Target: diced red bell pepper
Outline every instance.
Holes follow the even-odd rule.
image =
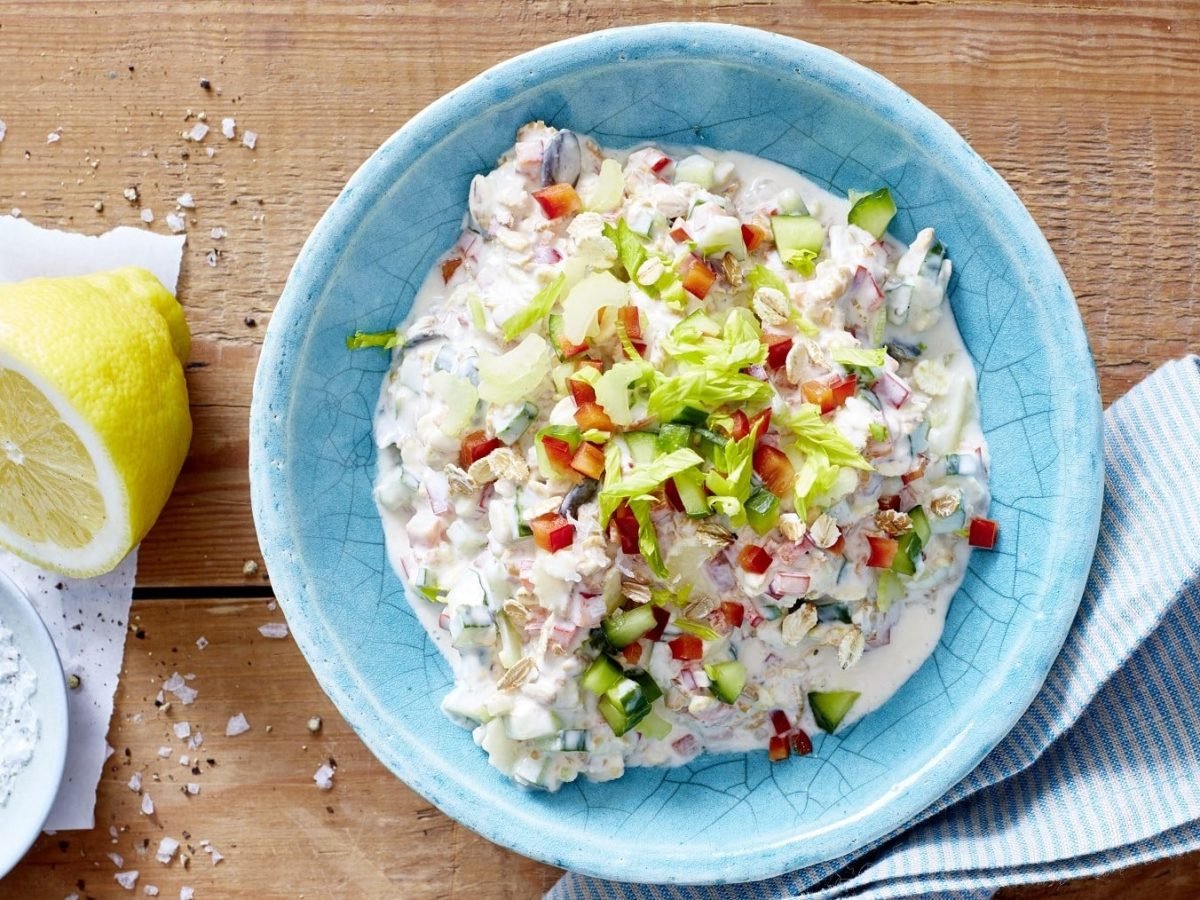
[[[644,358],[646,351],[646,345],[643,341],[633,340],[629,342],[636,353],[637,357]],[[623,344],[620,349],[623,357],[631,359],[635,358],[629,354]]]
[[[743,604],[733,601],[724,601],[720,603],[719,611],[732,628],[741,628],[745,615],[745,608]]]
[[[790,754],[789,742],[787,738],[782,736],[776,735],[769,738],[768,755],[770,762],[779,762],[787,759]]]
[[[571,378],[567,380],[567,387],[571,394],[577,405],[581,405],[585,403],[595,402],[596,398],[594,387],[581,379]]]
[[[684,261],[681,273],[682,287],[700,300],[704,299],[715,282],[717,277],[716,272],[704,261],[694,256],[687,256]]]
[[[660,172],[670,165],[673,161],[669,156],[663,155],[659,155],[650,165],[650,170],[656,173]]]
[[[664,491],[667,501],[676,512],[685,512],[685,507],[673,479],[668,479],[664,484]]]
[[[553,219],[568,215],[572,215],[582,209],[582,201],[572,185],[565,183],[557,183],[533,192],[533,196],[541,207],[547,218]]]
[[[619,313],[619,319],[625,330],[627,337],[633,342],[641,341],[642,335],[640,312],[639,308],[635,305],[628,305],[620,308]]]
[[[744,438],[749,434],[750,428],[750,420],[743,410],[738,409],[733,412],[731,416],[732,422],[730,436],[735,440],[740,440]]]
[[[989,550],[994,548],[998,535],[998,522],[988,519],[975,517],[970,520],[968,534],[968,541],[970,546]]]
[[[590,358],[586,358],[576,361],[576,370],[577,372],[586,367],[591,368],[600,373],[603,373],[604,369],[604,365],[602,361]]]
[[[460,446],[459,464],[462,469],[469,469],[470,465],[486,456],[501,446],[501,441],[494,437],[489,438],[485,431],[475,431],[469,433],[464,437]]]
[[[883,510],[889,510],[898,511],[900,508],[900,499],[899,495],[892,495],[888,496],[881,496],[877,502],[878,509]]]
[[[784,339],[768,344],[766,363],[767,367],[771,369],[778,369],[784,366],[788,355],[794,344],[793,338],[784,338]]]
[[[826,414],[843,405],[848,398],[855,394],[857,387],[857,375],[842,376],[829,382],[815,380],[804,382],[801,386],[803,396],[806,401],[819,406],[822,414]]]
[[[845,547],[845,538],[844,534],[840,534],[838,538],[833,545],[826,549],[831,555],[840,555],[844,553]]]
[[[764,239],[768,237],[767,231],[758,225],[752,224],[741,224],[741,232],[744,243],[748,252],[752,252],[757,249]]]
[[[574,415],[575,420],[582,431],[595,430],[610,432],[615,431],[615,426],[610,417],[598,403],[593,401],[580,404]]]
[[[767,407],[750,419],[750,430],[756,432],[756,440],[762,438],[766,433],[770,427],[772,411],[771,407]]]
[[[573,471],[572,466],[574,455],[568,443],[561,439],[546,435],[541,438],[547,458],[556,469],[565,474]]]
[[[703,642],[701,638],[690,634],[682,634],[667,643],[675,660],[688,661],[700,660],[703,656]]]
[[[632,511],[627,504],[623,504],[613,513],[612,522],[617,532],[622,551],[627,554],[634,555],[640,553],[638,537],[639,528],[637,520]]]
[[[772,562],[772,557],[762,547],[752,544],[748,544],[741,551],[739,555],[739,563],[744,570],[753,574],[763,574],[768,570]]]
[[[685,243],[691,240],[690,234],[687,231],[682,219],[679,219],[669,232],[670,236],[678,243]]]
[[[643,646],[640,640],[632,642],[622,649],[621,654],[625,661],[630,665],[638,665],[643,654]]]
[[[570,359],[583,353],[589,349],[589,344],[585,341],[575,345],[560,335],[558,341],[559,350],[562,360]]]
[[[652,610],[656,623],[654,627],[643,636],[648,639],[655,642],[659,641],[662,637],[666,627],[670,620],[670,612],[666,608],[655,605]]]
[[[833,406],[835,408],[839,407],[855,394],[857,389],[857,375],[848,375],[839,378],[832,382],[830,387],[832,392]]]
[[[797,728],[789,737],[789,741],[791,752],[798,756],[802,756],[810,754],[813,750],[813,746],[809,735],[801,729]]]
[[[901,482],[906,485],[923,477],[925,473],[926,464],[926,460],[922,459],[918,467],[905,474],[901,475]]]
[[[574,470],[592,479],[599,480],[603,474],[605,466],[605,455],[603,450],[597,445],[587,442],[582,442],[572,459],[571,466]]]
[[[792,726],[785,711],[776,709],[770,713],[770,717],[774,730],[777,735],[783,735],[790,731]]]
[[[792,489],[795,483],[796,476],[794,467],[785,453],[779,449],[768,444],[759,444],[755,449],[753,455],[753,468],[768,489],[778,497],[785,497]]]
[[[867,566],[875,568],[886,569],[890,568],[898,550],[898,541],[889,537],[872,535],[868,535],[867,540],[870,550],[867,560]]]
[[[463,262],[462,258],[458,257],[453,257],[442,261],[441,266],[441,272],[444,282],[448,282]]]
[[[535,517],[530,523],[536,546],[551,553],[556,552],[572,544],[575,530],[573,525],[560,514],[551,512]]]

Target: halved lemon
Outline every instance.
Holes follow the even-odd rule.
[[[187,453],[192,431],[183,366],[190,349],[190,336],[180,305],[159,281],[145,269],[129,268],[85,277],[33,280],[0,286],[0,544],[37,565],[73,576],[93,576],[112,570],[146,534],[166,502]]]

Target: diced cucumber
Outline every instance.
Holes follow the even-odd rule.
[[[927,516],[922,506],[915,506],[907,511],[914,532],[919,538],[922,546],[928,543],[931,533],[931,527]]]
[[[729,439],[705,428],[696,428],[694,434],[697,444],[697,451],[703,459],[711,464],[715,464],[719,460],[723,459],[725,448]]]
[[[428,601],[444,603],[447,590],[438,585],[434,573],[426,567],[422,567],[418,571],[414,580],[414,586]]]
[[[711,684],[711,690],[716,697],[727,704],[733,704],[741,694],[746,682],[746,670],[744,664],[737,660],[730,660],[722,662],[703,666]]]
[[[654,628],[656,623],[652,604],[645,604],[626,611],[618,610],[603,620],[602,627],[605,636],[613,647],[620,649],[632,643]]]
[[[640,669],[635,669],[626,673],[628,677],[638,683],[642,690],[647,702],[652,703],[661,698],[663,694],[661,689],[648,672]]]
[[[824,226],[812,216],[804,215],[778,215],[771,218],[772,231],[776,247],[784,263],[801,270],[807,268],[820,253],[824,245],[826,234]]]
[[[484,735],[480,745],[488,754],[489,762],[500,771],[507,775],[511,774],[521,748],[506,735],[506,719],[493,718],[484,728]]]
[[[712,187],[714,182],[715,165],[714,161],[698,154],[693,154],[678,161],[675,165],[675,182],[688,182],[693,183],[706,190]]]
[[[945,458],[945,475],[958,475],[968,477],[976,477],[982,474],[982,464],[979,456],[975,454],[951,454]]]
[[[654,432],[644,431],[633,431],[624,433],[624,439],[634,462],[640,464],[647,464],[653,462],[657,454],[656,444],[657,436]]]
[[[514,511],[516,519],[516,526],[515,530],[518,538],[523,538],[532,536],[532,530],[521,503],[522,492],[518,489],[514,497]],[[543,449],[540,453],[544,453]]]
[[[652,707],[641,685],[631,679],[625,678],[604,694],[598,704],[598,709],[610,726],[617,737],[621,736],[634,727],[651,712]]]
[[[659,287],[660,295],[660,299],[669,306],[678,309],[682,309],[686,307],[690,296],[679,279],[675,279],[664,285]]]
[[[741,222],[735,216],[715,215],[702,216],[696,215],[689,223],[689,228],[698,251],[703,256],[722,256],[728,251],[739,259],[744,259],[747,253],[741,230]]]
[[[472,728],[476,724],[488,722],[492,717],[488,712],[481,692],[460,685],[449,692],[442,700],[441,707],[444,713],[459,724],[465,724]]]
[[[809,692],[808,701],[817,724],[824,731],[832,734],[838,727],[861,694],[856,691],[839,690],[831,691]]]
[[[497,432],[497,436],[505,445],[510,445],[516,442],[527,430],[538,415],[538,407],[527,400],[521,408],[508,423]]]
[[[621,667],[608,656],[600,656],[595,659],[584,672],[581,678],[581,683],[584,688],[598,695],[603,694],[617,684],[624,676]]]
[[[790,215],[809,215],[809,211],[800,194],[794,188],[783,188],[776,197],[775,204],[782,213]]]
[[[935,516],[931,520],[931,531],[935,534],[944,534],[951,533],[962,530],[966,525],[966,517],[965,510],[961,505],[960,499],[960,507],[947,517],[941,518]]]
[[[880,612],[886,612],[892,604],[902,597],[904,593],[903,584],[898,576],[893,571],[884,569],[879,572],[877,587],[876,605]]]
[[[673,421],[673,424],[681,424],[695,427],[704,425],[707,421],[708,417],[708,413],[702,410],[692,407],[684,407],[676,416]]]
[[[555,736],[562,728],[562,723],[554,712],[528,697],[523,695],[518,697],[511,712],[505,718],[505,733],[510,739],[519,741],[532,740]]]
[[[896,212],[896,207],[887,186],[860,197],[854,202],[848,214],[847,223],[864,229],[877,239],[882,237]]]
[[[658,454],[664,455],[673,451],[689,447],[691,439],[691,428],[685,425],[671,424],[665,424],[660,427],[657,437],[655,448]]]
[[[540,787],[546,785],[546,775],[550,765],[549,759],[543,757],[535,758],[530,755],[522,755],[513,766],[511,775],[515,782],[522,785],[533,787]]]
[[[496,629],[492,612],[483,606],[462,606],[450,617],[449,630],[452,640],[452,645],[458,648],[476,647],[493,645],[496,641]]]
[[[953,378],[946,393],[936,398],[929,406],[927,415],[931,425],[928,438],[929,450],[935,454],[943,454],[955,450],[959,445],[962,432],[973,402],[973,393],[967,380],[963,378]],[[979,469],[971,471],[959,471],[953,474],[970,475],[979,474]]]
[[[928,448],[929,424],[927,420],[922,419],[914,428],[910,436],[911,450],[914,455],[920,454]]]
[[[938,282],[943,261],[946,253],[944,245],[939,241],[934,241],[921,264],[919,275],[934,283]]]
[[[672,479],[687,516],[694,518],[703,518],[712,515],[704,485],[704,474],[697,469],[687,470]]]
[[[507,669],[515,665],[522,657],[522,646],[521,633],[503,611],[502,611],[496,614],[496,622],[498,642],[497,656],[503,666]]]
[[[647,737],[657,740],[661,740],[669,735],[672,729],[672,725],[653,712],[649,712],[641,721],[637,727],[638,731]]]
[[[563,730],[558,736],[557,746],[551,749],[568,752],[587,751],[589,747],[589,734],[586,730],[578,729]]]
[[[458,359],[459,353],[451,344],[447,343],[442,346],[434,360],[434,367],[435,371],[443,371],[452,372],[455,370]]]
[[[758,486],[751,493],[745,504],[745,509],[747,521],[757,534],[764,535],[774,528],[780,516],[780,502],[777,496],[764,488]]]
[[[901,535],[898,541],[899,546],[891,567],[892,571],[898,574],[913,575],[916,570],[916,562],[920,557],[922,542],[914,530]]]

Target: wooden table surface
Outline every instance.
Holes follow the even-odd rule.
[[[0,898],[126,897],[114,880],[113,851],[170,899],[191,884],[197,897],[532,898],[553,882],[558,872],[501,850],[440,815],[379,765],[332,709],[291,640],[264,640],[256,626],[276,620],[251,521],[247,477],[247,421],[253,373],[264,328],[302,241],[357,165],[414,112],[491,64],[552,40],[613,25],[660,20],[713,20],[760,26],[831,47],[881,72],[943,116],[1010,182],[1044,230],[1078,296],[1107,404],[1164,361],[1195,348],[1200,337],[1200,264],[1195,248],[1200,181],[1200,3],[1190,0],[1042,2],[871,0],[589,3],[579,0],[378,2],[158,3],[145,0],[0,2],[0,113],[8,132],[0,148],[0,211],[16,206],[30,221],[95,233],[119,224],[140,225],[139,211],[152,208],[156,232],[182,192],[194,195],[180,293],[196,340],[188,373],[196,438],[172,500],[141,549],[134,613],[109,741],[116,748],[100,784],[95,831],[45,836],[0,888]],[[1200,854],[1093,880],[1004,891],[1004,897],[1182,898],[1200,896]],[[156,753],[183,719],[209,736],[188,770]],[[194,672],[200,697],[192,707],[155,708],[157,685],[172,671]],[[164,867],[152,859],[159,838],[184,838],[190,862]],[[222,116],[260,135],[254,151],[219,135]],[[157,811],[144,817],[127,781],[140,771]],[[333,791],[317,791],[311,775],[329,757],[338,763]],[[254,729],[225,739],[224,722],[240,710]],[[199,144],[180,137],[203,114],[213,131]],[[214,867],[200,841],[210,839],[226,859]],[[319,734],[305,728],[312,714],[324,718]],[[121,195],[131,185],[140,191],[137,204]],[[198,796],[183,793],[187,781],[202,785]]]

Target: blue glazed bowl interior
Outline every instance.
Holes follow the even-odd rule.
[[[256,520],[273,581],[298,641],[323,686],[371,749],[404,781],[471,828],[520,852],[565,867],[615,879],[695,882],[750,880],[839,856],[902,825],[967,773],[1007,732],[1038,690],[1074,616],[1094,546],[1100,503],[1100,410],[1092,363],[1070,289],[1040,232],[1008,187],[945,123],[884,79],[829,51],[766,33],[733,27],[671,24],[598,33],[538,50],[489,71],[421,112],[369,159],[321,221],[301,253],[271,323],[255,387],[251,470]],[[390,328],[405,317],[425,273],[459,234],[470,178],[493,167],[521,124],[539,118],[619,148],[650,140],[746,151],[793,167],[835,192],[889,185],[900,209],[891,230],[907,242],[919,227],[934,226],[956,265],[951,304],[979,376],[982,418],[992,457],[993,514],[1002,528],[997,552],[975,553],[935,654],[887,705],[835,737],[819,736],[812,756],[772,766],[764,753],[702,757],[682,769],[635,769],[614,783],[577,782],[552,795],[519,789],[488,766],[484,753],[437,709],[451,674],[416,619],[388,562],[371,489],[376,468],[370,422],[388,360],[382,352],[347,352],[346,334]]]

